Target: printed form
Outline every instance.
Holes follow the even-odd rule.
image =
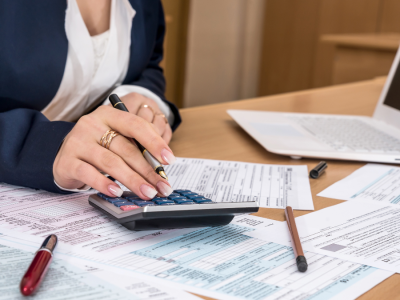
[[[107,299],[113,300],[148,299],[164,300],[183,299],[194,300],[199,298],[187,293],[173,290],[153,283],[148,283],[138,276],[124,276],[93,268],[89,271],[80,269],[60,259],[55,258],[52,262],[42,283],[38,289],[29,299],[55,300],[60,299],[79,299],[84,300]],[[21,299],[27,299],[27,297],[22,296],[19,290],[20,281],[31,262],[34,256],[32,249],[24,250],[20,249],[20,244],[16,247],[0,244],[0,268],[1,272],[0,281],[0,299]]]
[[[314,210],[308,174],[307,166],[303,165],[273,165],[226,161],[186,158],[178,158],[176,163],[171,166],[166,166],[165,170],[168,175],[171,186],[175,189],[188,189],[200,194],[217,202],[234,202],[257,201],[260,207],[271,208],[284,208],[291,205],[293,209],[304,210]]]
[[[296,218],[296,222],[303,248],[316,253],[371,266],[385,270],[400,273],[400,207],[394,204],[362,199],[356,199],[336,205]],[[248,235],[257,238],[271,241],[285,245],[291,245],[289,231],[285,222],[276,225],[276,232],[267,228],[249,232]]]
[[[365,199],[378,201],[396,204],[400,204],[400,168],[386,165],[372,164],[367,164],[354,172],[342,180],[337,182],[321,192],[318,196],[342,200]]]
[[[298,272],[291,247],[250,237],[244,233],[261,228],[278,227],[279,222],[248,215],[239,216],[228,226],[210,228],[133,232],[119,225],[91,207],[87,201],[88,194],[58,195],[45,192],[3,185],[0,195],[0,242],[18,239],[37,247],[49,233],[58,234],[60,242],[56,249],[56,255],[72,264],[92,266],[122,275],[139,274],[153,283],[160,282],[172,287],[220,299],[296,299],[300,297],[306,299],[354,299],[388,277],[391,273],[367,266],[317,254],[307,255],[310,265],[309,271],[304,274]]]

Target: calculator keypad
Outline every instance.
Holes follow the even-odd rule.
[[[189,190],[176,190],[167,197],[157,197],[148,201],[143,200],[132,192],[124,192],[122,197],[115,197],[117,198],[110,197],[101,193],[96,194],[103,199],[124,211],[129,211],[137,209],[146,206],[169,205],[182,205],[201,204],[205,204],[216,203],[211,200],[193,192]]]

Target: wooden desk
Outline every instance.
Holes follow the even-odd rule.
[[[183,122],[174,135],[171,146],[175,154],[180,157],[190,157],[272,164],[291,164],[295,165],[306,164],[310,169],[320,161],[311,159],[294,160],[288,157],[273,154],[268,152],[239,127],[226,112],[227,109],[240,109],[311,113],[348,114],[371,116],[378,99],[385,80],[381,78],[362,82],[318,89],[227,103],[185,109],[181,110]],[[343,201],[315,196],[320,192],[335,182],[344,178],[364,164],[359,162],[328,161],[328,169],[319,179],[310,181],[315,210],[317,210],[337,204]],[[359,298],[362,299],[394,299],[400,295],[400,277],[397,273]],[[256,215],[280,221],[284,221],[284,211],[280,209],[270,209],[262,208]],[[307,214],[312,211],[295,211],[296,216]]]
[[[321,36],[321,42],[332,44],[334,48],[334,56],[332,57],[331,74],[331,84],[339,84],[371,79],[378,76],[387,75],[400,43],[400,33],[372,33],[370,34],[331,34]]]

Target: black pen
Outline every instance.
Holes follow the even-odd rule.
[[[168,178],[161,163],[144,147],[139,143],[136,139],[132,138],[134,142],[135,142],[142,154],[146,160],[148,162],[158,175],[167,180],[168,180]],[[122,111],[129,112],[125,105],[124,104],[121,100],[116,94],[109,95],[109,99],[113,107]]]

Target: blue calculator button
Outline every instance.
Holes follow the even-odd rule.
[[[178,196],[176,197],[182,196],[178,193],[172,193],[167,197],[171,197]]]
[[[167,199],[165,200],[154,200],[154,204],[155,203],[158,205],[174,205],[175,203],[176,202]]]
[[[138,197],[136,194],[130,191],[124,191],[122,195],[123,198],[134,197]]]
[[[127,202],[126,199],[120,197],[114,198],[108,197],[106,200],[111,203],[119,202],[124,201],[122,202]]]
[[[186,199],[188,198],[178,195],[180,196],[168,196],[168,199],[173,200],[182,199]]]
[[[175,192],[173,193],[180,193],[178,194],[185,192],[192,192],[190,190],[182,189],[178,189],[173,191]]]
[[[192,192],[185,192],[180,194],[183,196],[186,197],[193,195],[200,196],[196,193]]]
[[[174,199],[174,202],[177,204],[181,204],[179,205],[184,204],[194,204],[196,203],[188,199]]]
[[[209,199],[202,197],[198,197],[193,199],[192,199],[195,203],[199,204],[208,203],[212,203],[213,201]]]
[[[153,202],[157,200],[170,200],[168,198],[164,197],[156,197],[150,200],[153,201]]]
[[[132,204],[128,201],[119,201],[112,203],[115,205],[113,206],[119,207],[127,205],[131,205]]]
[[[106,195],[101,193],[97,193],[97,194],[100,198],[105,199],[105,197],[109,197],[107,196]]]
[[[192,195],[185,196],[187,197],[187,198],[192,200],[196,198],[204,198],[200,195],[196,194]]]
[[[129,196],[125,198],[127,199],[127,200],[132,202],[137,200],[141,201],[142,199],[140,197],[136,196]]]
[[[146,206],[153,206],[155,205],[154,202],[150,201],[146,201],[142,200],[141,201],[137,200],[135,201],[131,201],[136,205],[141,207]]]

